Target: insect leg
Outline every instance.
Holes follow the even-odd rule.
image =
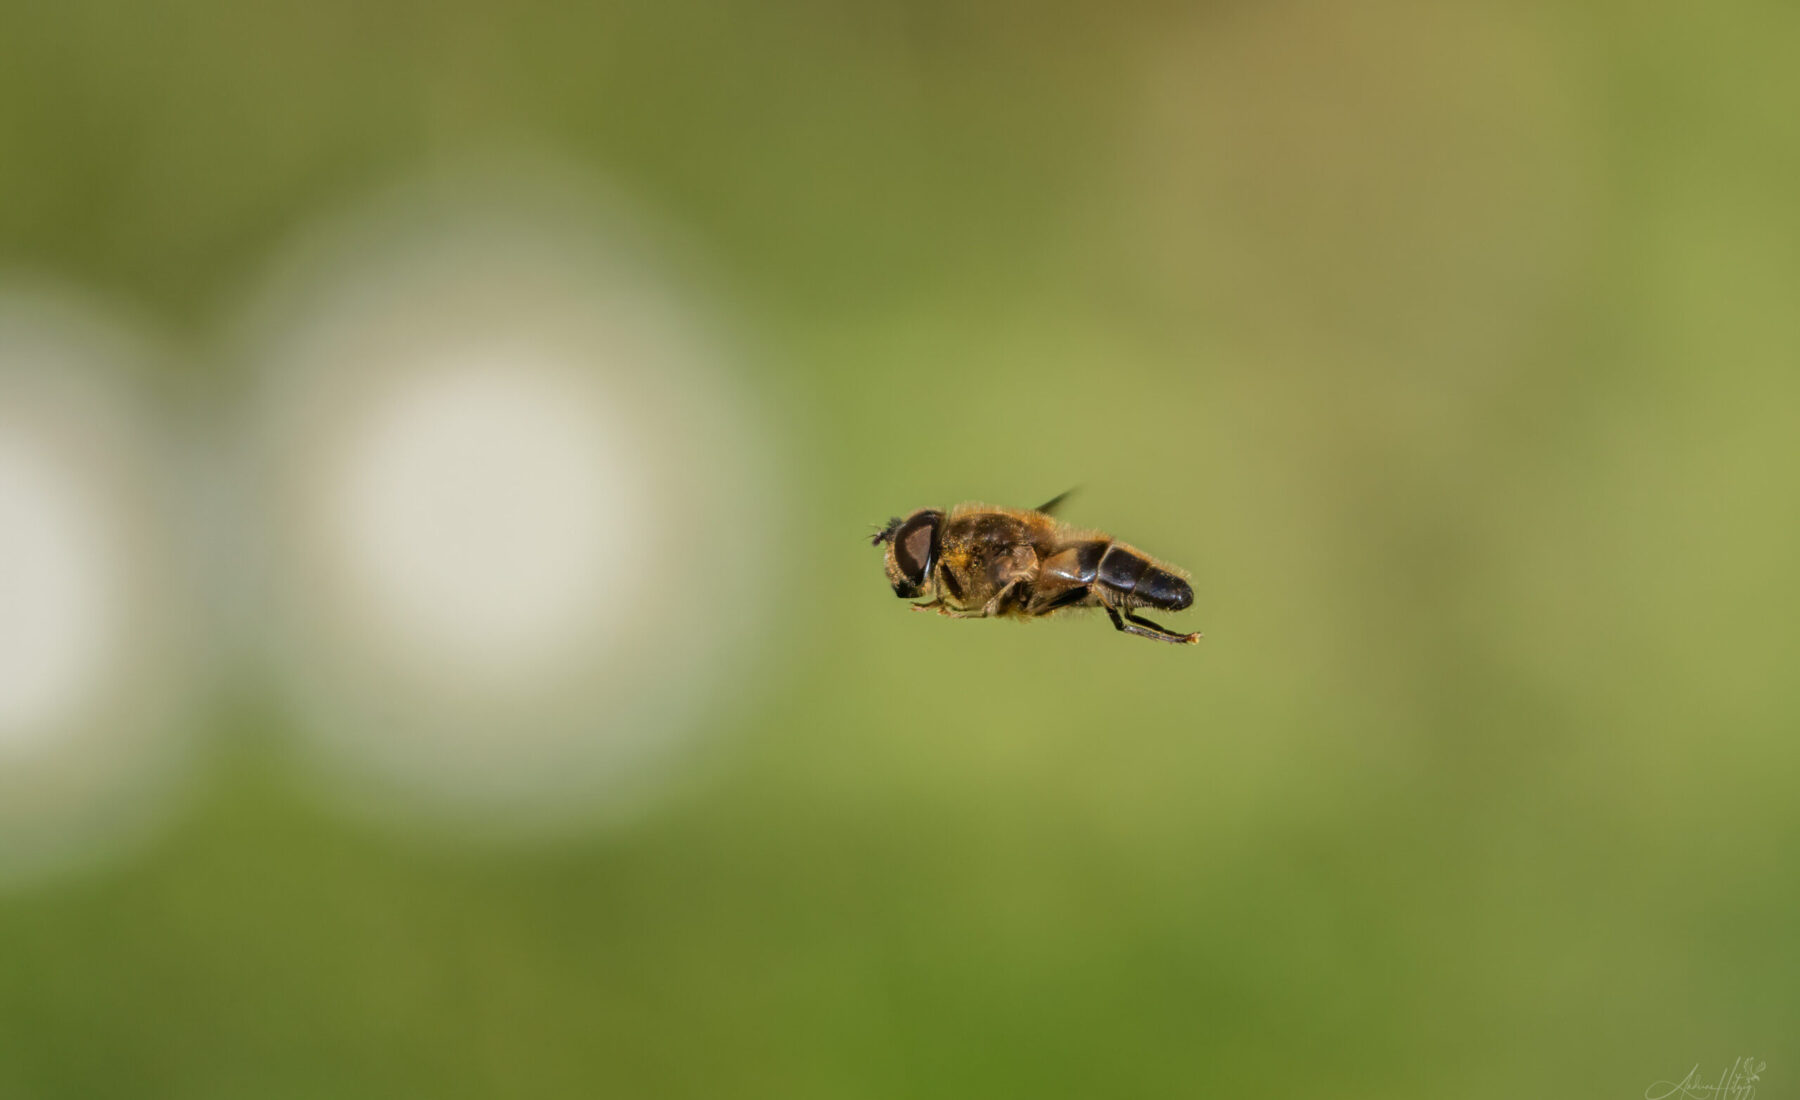
[[[993,616],[1023,578],[1016,577],[1004,586],[979,611],[952,611],[946,608],[941,608],[939,613],[954,618],[984,618]]]
[[[1127,612],[1123,620],[1118,610],[1109,605],[1103,607],[1118,631],[1175,644],[1186,644],[1197,642],[1200,635],[1181,635],[1170,632],[1148,621]]]
[[[1200,633],[1180,634],[1171,631],[1149,620],[1125,611],[1124,618],[1133,624],[1148,630],[1131,632],[1178,644],[1196,644],[1202,636]]]
[[[1026,614],[1034,616],[1047,615],[1060,609],[1080,604],[1093,593],[1090,585],[1078,585],[1057,593],[1047,594],[1040,590],[1038,597],[1027,609]]]

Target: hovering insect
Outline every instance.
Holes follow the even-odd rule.
[[[891,520],[871,539],[871,545],[885,545],[885,570],[897,598],[931,597],[912,606],[954,618],[1036,618],[1073,608],[1103,607],[1118,631],[1177,644],[1196,644],[1202,634],[1178,634],[1132,612],[1138,607],[1180,612],[1193,604],[1193,590],[1179,571],[1105,534],[1063,525],[1052,513],[1070,494],[1065,493],[1030,511],[967,503],[946,512],[928,508]]]

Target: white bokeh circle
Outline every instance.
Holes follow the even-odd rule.
[[[36,879],[144,838],[192,744],[190,713],[202,645],[192,550],[165,415],[147,395],[147,344],[99,307],[37,286],[0,287],[0,885]]]
[[[660,262],[640,223],[578,190],[518,181],[402,190],[304,236],[252,310],[245,343],[259,385],[248,464],[266,610],[254,628],[272,636],[276,680],[292,699],[299,745],[328,792],[365,815],[525,835],[636,809],[699,741],[700,728],[741,675],[759,608],[757,573],[777,511],[760,430],[730,372],[731,356],[699,294]]]
[[[108,660],[107,643],[114,628],[116,565],[94,496],[77,467],[58,456],[58,441],[32,429],[34,425],[14,423],[0,435],[0,757],[12,758],[42,750],[67,716],[78,712]]]

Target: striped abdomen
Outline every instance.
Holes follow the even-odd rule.
[[[1193,592],[1186,580],[1162,567],[1146,555],[1124,544],[1102,540],[1089,540],[1064,547],[1045,562],[1045,572],[1056,579],[1072,583],[1100,585],[1117,598],[1107,601],[1118,606],[1141,606],[1173,611],[1185,610],[1193,603]]]

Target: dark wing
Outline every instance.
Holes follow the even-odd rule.
[[[1034,511],[1048,515],[1053,515],[1056,509],[1061,505],[1075,492],[1077,488],[1071,488],[1058,495],[1047,502],[1036,507]]]

